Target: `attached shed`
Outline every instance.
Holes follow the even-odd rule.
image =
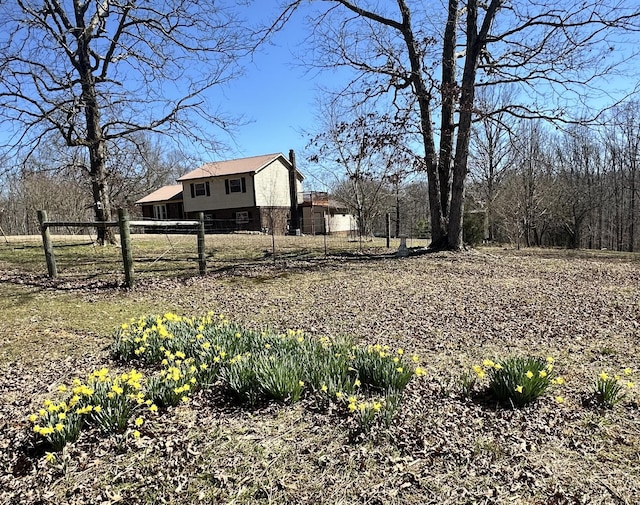
[[[142,213],[144,218],[161,220],[165,219],[183,219],[185,216],[183,202],[183,188],[182,184],[175,184],[162,187],[148,195],[135,202],[135,204],[141,206]]]
[[[303,192],[303,200],[300,206],[302,224],[301,229],[303,234],[312,235],[322,234],[341,235],[346,235],[355,234],[357,230],[357,224],[355,218],[349,211],[346,205],[338,200],[329,196],[327,192],[314,192]]]

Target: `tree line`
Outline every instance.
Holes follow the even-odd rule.
[[[636,6],[616,0],[568,0],[559,5],[555,0],[447,0],[436,4],[414,0],[283,0],[277,11],[257,24],[246,23],[241,14],[253,2],[226,0],[168,0],[159,5],[128,0],[17,0],[4,4],[0,17],[4,29],[0,39],[0,164],[6,176],[0,218],[5,228],[29,231],[31,206],[58,191],[81,192],[90,196],[82,203],[97,221],[109,220],[115,203],[131,201],[147,183],[167,182],[165,162],[145,157],[146,145],[161,134],[169,143],[162,156],[197,143],[215,153],[222,147],[215,134],[229,131],[235,121],[211,101],[211,91],[241,76],[243,64],[272,38],[295,23],[306,23],[308,36],[301,45],[301,61],[307,68],[323,71],[344,70],[347,80],[323,91],[317,129],[311,132],[307,160],[319,171],[332,174],[330,188],[350,204],[363,232],[373,231],[385,205],[394,211],[396,234],[402,230],[402,213],[415,208],[412,228],[428,229],[433,249],[459,249],[464,245],[464,219],[478,231],[477,217],[483,215],[488,240],[508,240],[517,244],[607,247],[630,250],[636,247],[636,185],[632,102],[623,100],[636,90],[640,12]],[[421,210],[406,199],[426,188]],[[99,243],[113,241],[107,228],[97,228]],[[615,113],[603,113],[618,101]]]

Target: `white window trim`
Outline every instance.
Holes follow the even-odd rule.
[[[194,193],[195,197],[202,196],[206,196],[206,187],[205,183],[194,183]]]
[[[153,208],[154,219],[166,220],[167,218],[167,208],[165,204],[155,204],[154,203]]]

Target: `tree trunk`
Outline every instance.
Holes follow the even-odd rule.
[[[456,250],[461,249],[463,245],[463,221],[465,190],[465,183],[468,171],[467,165],[471,133],[476,74],[480,46],[478,42],[477,25],[477,5],[475,0],[468,2],[467,11],[467,33],[466,56],[462,79],[458,130],[453,171],[453,181],[451,197],[451,204],[448,222],[447,240],[449,249]]]
[[[81,87],[81,99],[84,109],[86,128],[86,144],[89,150],[90,172],[94,205],[94,212],[96,221],[110,221],[112,217],[110,200],[108,188],[106,164],[106,141],[100,123],[100,108],[97,98],[96,85],[91,63],[91,50],[87,38],[91,36],[91,29],[85,26],[84,19],[83,7],[79,2],[74,2],[76,21],[79,25],[74,31],[77,38],[77,58],[75,62],[80,79]],[[103,245],[116,242],[112,227],[97,226],[97,242]]]
[[[411,77],[414,88],[420,114],[421,133],[425,152],[424,159],[427,173],[431,228],[431,248],[439,249],[446,246],[446,235],[445,212],[442,205],[441,194],[442,189],[440,185],[432,119],[431,104],[432,95],[428,89],[422,75],[422,60],[420,53],[419,46],[414,37],[411,21],[410,11],[404,0],[397,0],[402,16],[401,32],[406,45],[411,69]]]
[[[457,38],[456,33],[458,20],[459,4],[458,0],[449,0],[447,22],[444,34],[442,61],[442,85],[441,94],[442,98],[441,119],[440,150],[438,164],[438,173],[440,189],[440,199],[443,216],[447,218],[449,214],[451,183],[451,174],[453,162],[453,149],[455,129],[454,114],[459,92],[456,80],[456,62],[455,51]]]

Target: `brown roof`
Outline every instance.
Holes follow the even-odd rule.
[[[221,176],[226,176],[247,173],[253,173],[258,171],[279,157],[282,157],[289,165],[290,161],[280,153],[269,154],[238,159],[225,161],[211,162],[204,165],[178,178],[177,181],[182,181]],[[298,177],[302,178],[301,174],[298,171]]]
[[[178,184],[161,187],[161,188],[142,198],[135,202],[135,204],[141,204],[158,202],[172,200],[182,200],[182,193],[183,189],[182,184]]]

